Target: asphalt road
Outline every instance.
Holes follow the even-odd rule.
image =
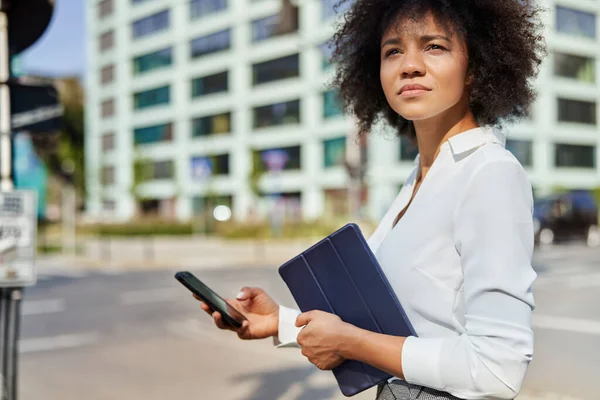
[[[296,349],[274,349],[270,340],[243,342],[214,328],[185,289],[174,279],[172,271],[91,273],[68,271],[59,274],[43,275],[38,284],[25,293],[20,351],[20,400],[208,399],[231,400],[318,400],[343,399],[330,372],[319,371],[306,361]],[[534,289],[537,306],[535,313],[536,352],[520,399],[575,400],[600,400],[600,386],[596,380],[600,366],[600,252],[580,246],[550,248],[536,253],[535,265],[540,275]],[[286,306],[294,304],[275,268],[237,268],[195,271],[224,296],[233,296],[242,285],[260,285]],[[374,399],[373,390],[354,397],[358,400]]]

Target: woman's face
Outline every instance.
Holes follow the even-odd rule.
[[[380,79],[386,98],[392,109],[407,120],[415,121],[428,119],[444,112],[456,105],[461,99],[468,100],[466,91],[468,60],[465,41],[458,35],[448,32],[438,26],[431,15],[419,20],[399,19],[385,32],[382,38],[380,52],[381,61],[380,68]]]

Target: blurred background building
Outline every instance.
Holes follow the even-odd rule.
[[[334,31],[335,14],[332,0],[105,0],[87,2],[86,142],[87,210],[91,216],[123,220],[142,215],[158,215],[171,219],[187,220],[218,203],[229,206],[238,221],[267,214],[277,203],[293,218],[311,219],[327,215],[347,215],[360,202],[364,217],[379,219],[393,199],[412,168],[416,149],[389,134],[374,134],[358,145],[354,122],[339,111],[335,91],[326,87],[336,68],[327,61],[331,52],[326,43]],[[507,146],[527,169],[537,194],[545,194],[558,187],[590,189],[598,187],[600,131],[597,119],[599,109],[600,41],[597,32],[600,4],[592,0],[539,1],[549,10],[544,16],[549,54],[538,79],[539,97],[532,110],[531,118],[507,129]],[[273,203],[272,194],[280,194],[284,202]],[[364,188],[357,181],[364,175]]]

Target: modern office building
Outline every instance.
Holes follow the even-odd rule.
[[[235,218],[243,220],[256,213],[266,214],[272,207],[269,194],[282,193],[288,212],[306,219],[343,213],[347,210],[349,180],[344,161],[358,154],[353,121],[339,112],[335,92],[326,87],[336,67],[329,64],[326,42],[334,30],[333,0],[153,0],[101,0],[87,3],[88,49],[86,132],[86,152],[89,214],[96,217],[126,219],[143,212],[158,212],[164,216],[185,220],[204,210],[207,198],[231,206]],[[544,194],[558,187],[589,188],[600,186],[600,130],[597,119],[599,111],[600,41],[597,31],[600,3],[593,0],[544,0],[549,54],[538,79],[539,96],[530,119],[508,129],[508,145],[529,172],[536,193]],[[389,134],[378,133],[368,137],[367,216],[377,219],[391,202],[413,166],[414,150]],[[282,9],[287,24],[279,24]]]

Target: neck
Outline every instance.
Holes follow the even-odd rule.
[[[477,128],[478,125],[473,114],[467,104],[463,100],[458,104],[444,112],[429,119],[424,120],[414,121],[419,153],[421,173],[419,178],[423,179],[440,151],[441,145],[451,137],[471,129]]]

